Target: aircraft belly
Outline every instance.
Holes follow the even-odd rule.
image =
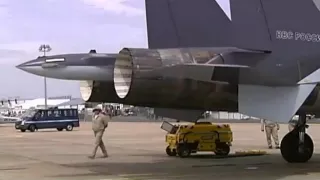
[[[62,76],[64,75],[76,80],[87,80],[106,81],[113,81],[113,66],[98,67],[96,66],[79,66],[77,67],[67,67],[65,71],[66,73],[67,74],[61,73],[60,72],[60,76]],[[57,75],[59,74],[58,72]]]
[[[47,77],[58,79],[75,80],[86,80],[107,81],[113,81],[113,66],[106,66],[102,67],[92,66],[67,66],[69,67],[64,67],[45,69],[41,69],[36,72],[37,73],[42,74],[46,74]],[[45,70],[45,73],[41,72]]]
[[[116,93],[113,87],[113,82],[93,81],[81,81],[80,86],[80,90],[83,100],[90,102],[108,102],[129,104],[132,105],[158,108],[187,109],[214,110],[212,111],[220,110],[237,112],[237,96],[238,86],[232,86],[224,84],[215,84],[198,81],[183,79],[185,80],[177,79],[163,79],[159,80],[143,79],[135,79],[135,83],[126,98],[119,98]]]
[[[115,91],[113,87],[113,81],[80,81],[80,92],[83,100],[87,101],[88,102],[100,102],[119,103],[124,103],[124,101],[117,96]]]
[[[212,110],[221,109],[233,111],[237,111],[237,86],[232,86],[227,84],[223,84],[209,83],[187,79],[165,79],[134,79],[132,85],[131,89],[127,96],[123,100],[133,105],[138,105],[152,107],[175,108],[198,109],[208,109]]]

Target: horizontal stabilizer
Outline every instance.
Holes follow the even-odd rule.
[[[243,114],[247,115],[279,122],[287,123],[295,114],[315,87],[315,84],[303,84],[303,85],[280,87],[272,87],[252,85],[239,85],[239,94],[238,98],[239,106],[239,112]]]
[[[242,69],[247,69],[251,67],[247,66],[240,65],[224,64],[179,64],[177,65],[169,66],[160,68],[152,71],[145,72],[142,76],[147,77],[152,77],[156,76],[174,78],[186,79],[190,79],[199,81],[214,82],[222,82],[227,83],[238,82],[239,76],[239,70]]]
[[[320,69],[319,69],[315,71],[306,77],[302,79],[302,80],[297,83],[300,84],[307,84],[320,83]]]
[[[154,108],[154,113],[159,116],[175,119],[182,121],[195,122],[199,119],[204,112],[205,111],[197,110],[183,110],[177,109],[159,108]]]

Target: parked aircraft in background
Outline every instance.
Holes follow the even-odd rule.
[[[10,117],[2,115],[0,115],[0,124],[13,123],[20,120],[20,118],[18,117]]]

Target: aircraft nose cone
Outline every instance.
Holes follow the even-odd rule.
[[[23,70],[28,67],[28,62],[26,62],[21,64],[20,64],[15,67],[22,70]]]
[[[24,71],[34,74],[37,74],[38,70],[40,69],[42,65],[45,61],[44,62],[44,58],[39,57],[39,58],[25,62],[16,66],[16,68],[17,68]]]
[[[23,70],[24,64],[23,62],[22,64],[20,64],[16,66],[15,67],[19,69]]]

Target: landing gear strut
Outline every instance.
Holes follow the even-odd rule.
[[[280,149],[281,151],[282,156],[287,162],[292,163],[302,163],[306,162],[312,157],[314,149],[314,145],[312,140],[310,136],[306,133],[306,128],[308,128],[308,126],[306,123],[306,114],[301,114],[300,113],[298,122],[293,130],[287,134],[286,134],[282,140]]]

